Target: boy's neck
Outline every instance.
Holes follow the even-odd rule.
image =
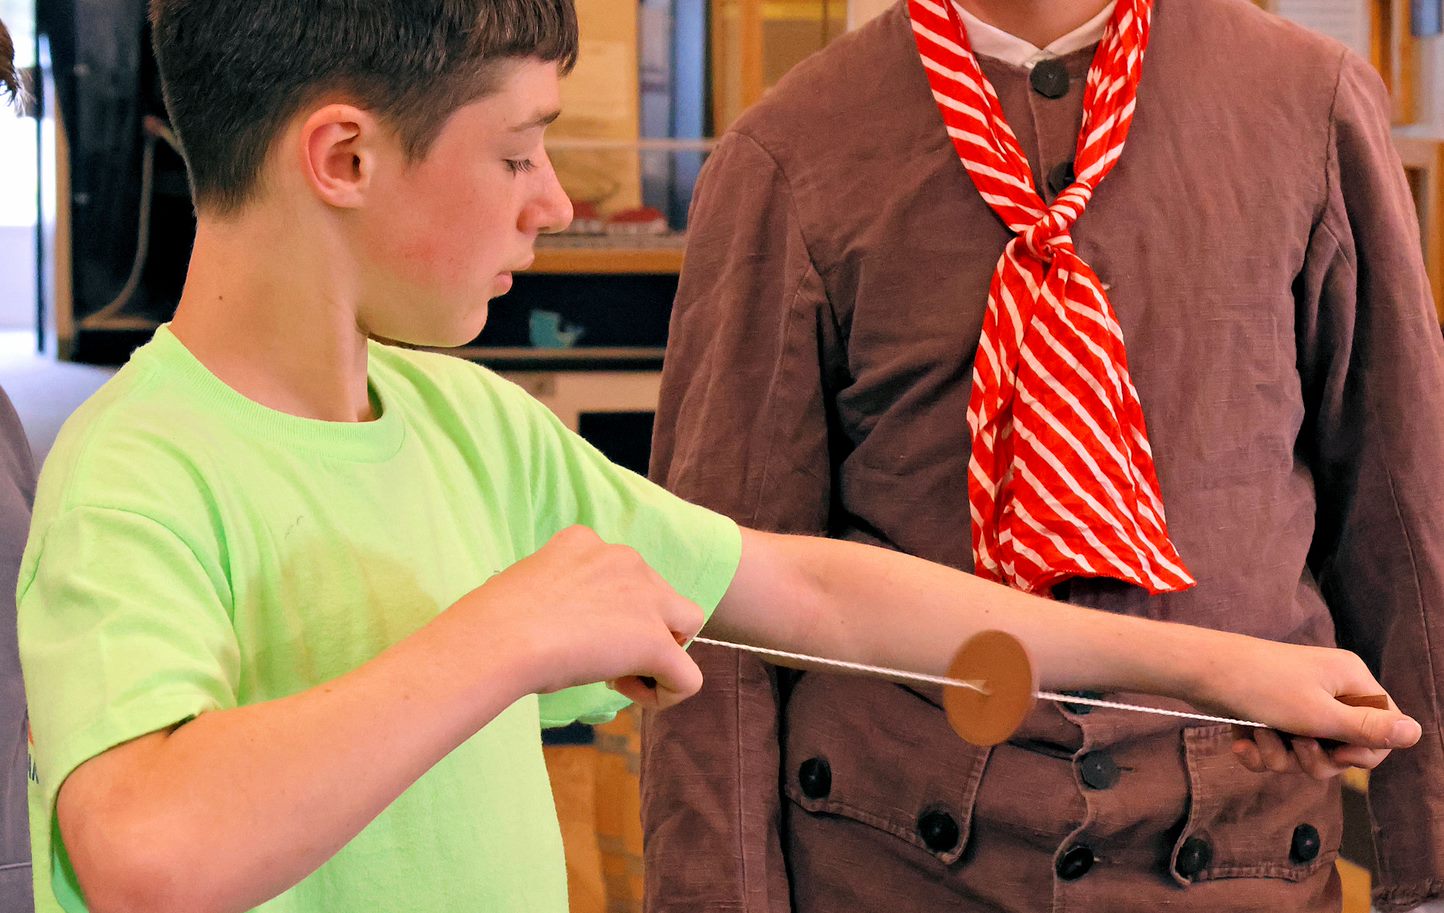
[[[1109,0],[957,0],[963,8],[986,23],[1028,42],[1038,48],[1043,48],[1080,27],[1099,14],[1108,4]]]
[[[201,217],[185,287],[171,330],[202,364],[236,392],[271,409],[306,418],[345,422],[374,419],[367,383],[367,336],[357,324],[353,272],[342,252],[317,250],[314,243],[300,243],[295,233],[274,232],[275,220],[253,219],[220,222]]]

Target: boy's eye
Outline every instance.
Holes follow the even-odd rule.
[[[536,167],[533,161],[529,159],[518,159],[520,160],[507,159],[505,162],[507,167],[512,174],[519,174],[531,171]]]

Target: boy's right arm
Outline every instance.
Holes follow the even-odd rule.
[[[671,632],[695,632],[703,623],[702,610],[678,596],[630,549],[605,544],[590,531],[572,528],[464,598],[420,630],[351,673],[285,699],[204,714],[187,723],[122,744],[80,765],[59,789],[58,820],[67,851],[93,913],[183,909],[189,911],[245,911],[293,886],[338,851],[425,771],[522,696],[597,681],[614,681],[627,696],[656,707],[675,703],[700,688],[701,676]],[[657,679],[656,692],[639,686],[639,674]]]

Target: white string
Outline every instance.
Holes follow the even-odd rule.
[[[1076,704],[1109,709],[1115,709],[1209,722],[1223,723],[1246,727],[1265,729],[1269,727],[1259,722],[1188,712],[1076,696],[1053,692],[1039,691],[1034,696],[1039,699],[1071,704]]]
[[[719,641],[697,636],[692,642],[722,647],[773,657],[798,660],[813,664],[837,668],[861,673],[945,686],[958,687],[986,694],[987,690],[982,682],[896,670],[890,668],[816,657],[809,655]]]
[[[866,674],[938,685],[964,688],[986,694],[986,683],[918,673],[765,648],[720,641],[699,636],[694,638],[693,642],[778,658],[789,659]],[[1131,704],[1046,691],[1034,692],[1035,698],[1054,702],[1143,713],[1208,722],[1221,723],[1254,728],[1270,728],[1259,722]]]

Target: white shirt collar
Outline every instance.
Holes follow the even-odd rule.
[[[988,24],[962,8],[961,4],[953,0],[967,33],[969,41],[975,54],[992,58],[1031,70],[1040,60],[1068,54],[1088,47],[1101,41],[1111,20],[1117,1],[1110,3],[1092,19],[1041,49],[1027,41]]]

